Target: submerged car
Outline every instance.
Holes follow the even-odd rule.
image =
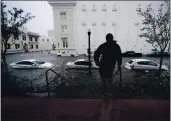
[[[85,70],[89,69],[89,64],[88,60],[84,59],[79,59],[74,62],[68,62],[65,67],[65,69],[72,70],[72,69],[79,70]],[[91,62],[90,65],[92,70],[98,70],[98,66],[94,65],[96,64]]]
[[[41,68],[39,69],[44,68],[49,68],[53,67],[53,64],[46,62],[34,59],[30,59],[26,60],[22,60],[18,62],[11,63],[10,66],[11,68],[20,69],[32,69]]]
[[[147,71],[154,70],[159,70],[159,67],[160,65],[150,60],[144,59],[131,59],[131,60],[127,62],[125,66],[127,69],[134,70],[143,70]],[[161,69],[166,71],[170,70],[164,65],[162,65]]]
[[[62,53],[61,52],[57,52],[56,55],[58,56],[62,56]]]
[[[142,57],[142,53],[135,53],[135,51],[127,51],[124,53],[122,53],[122,56],[125,57]]]
[[[90,55],[87,53],[84,55],[87,57]],[[94,53],[91,53],[90,56],[93,57],[94,55]]]
[[[149,54],[145,55],[148,57],[160,57],[162,55],[158,52],[154,52]],[[163,55],[165,57],[170,57],[170,54],[168,52],[164,52]]]

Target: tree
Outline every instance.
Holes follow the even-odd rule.
[[[10,10],[6,10],[6,6],[2,1],[1,3],[1,62],[2,60],[1,65],[2,63],[5,68],[6,69],[7,69],[6,56],[7,48],[9,39],[11,38],[9,37],[14,37],[14,38],[18,37],[21,32],[19,29],[30,20],[35,17],[30,15],[32,14],[30,13],[26,13],[28,14],[23,15],[24,11],[21,9],[15,8],[15,7]],[[14,44],[13,42],[12,44]]]
[[[143,33],[139,35],[139,37],[143,37],[147,39],[145,40],[152,45],[160,54],[160,60],[159,73],[161,72],[161,68],[163,61],[163,55],[166,48],[170,42],[170,1],[163,1],[160,6],[157,13],[152,7],[151,9],[151,4],[147,6],[146,10],[144,11],[143,12],[141,8],[139,8],[138,13],[139,14],[144,18],[142,21],[142,23],[144,26],[141,30]]]

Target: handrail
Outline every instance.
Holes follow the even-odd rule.
[[[63,82],[67,80],[59,74],[53,70],[52,69],[48,69],[48,71],[47,69],[45,73],[46,75],[46,81],[48,94],[48,98],[50,98],[50,92],[49,87],[48,76],[48,72],[51,71],[57,75],[58,76],[62,78],[62,84],[63,84],[65,83]]]

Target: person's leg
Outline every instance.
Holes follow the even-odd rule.
[[[113,81],[109,78],[106,78],[102,79],[102,93],[104,96],[111,97],[112,93],[112,85],[111,82]]]
[[[112,83],[113,69],[108,70],[110,69],[106,70],[108,69],[102,70],[101,68],[100,71],[99,70],[101,76],[102,84],[102,95],[106,95],[107,97],[111,97],[112,93]]]
[[[101,77],[102,83],[102,87],[101,85],[102,91],[101,92],[103,96],[106,92],[107,90],[107,84],[105,78]]]
[[[108,81],[108,91],[111,95],[112,97],[112,78],[109,78]]]
[[[103,69],[102,68],[101,66],[99,69],[99,71],[101,79],[101,95],[103,95],[103,97],[106,91],[106,83]]]
[[[109,94],[110,92],[112,96],[113,95],[112,90],[113,81],[113,77],[114,67],[112,67],[109,72],[108,75],[109,73],[108,78],[109,76],[108,81]]]

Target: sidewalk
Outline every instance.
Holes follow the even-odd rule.
[[[15,121],[13,120],[22,121],[59,121],[63,120],[68,121],[81,121],[85,120],[90,121],[99,121],[99,120],[103,121],[103,119],[106,121],[155,121],[169,121],[170,119],[170,101],[168,100],[158,100],[136,99],[130,99],[112,100],[106,112],[102,112],[105,110],[100,110],[102,107],[102,100],[98,99],[56,99],[34,98],[5,98],[3,99],[2,100],[1,106],[2,115],[1,113],[2,119],[2,121]],[[99,115],[103,113],[105,115]]]

